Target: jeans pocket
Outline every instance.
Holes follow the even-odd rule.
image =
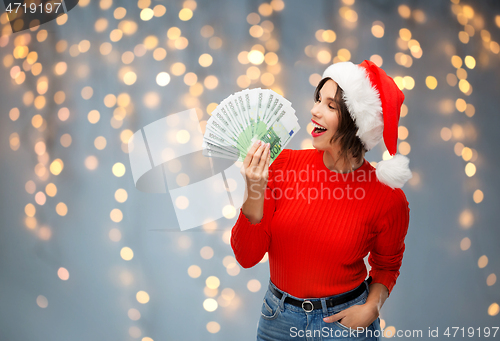
[[[280,310],[279,307],[279,303],[274,300],[269,296],[273,294],[266,293],[265,298],[264,296],[263,303],[261,309],[261,317],[267,320],[272,320],[276,318],[279,314]]]
[[[341,328],[346,330],[350,330],[351,328],[344,325],[337,321],[335,321],[335,325],[336,324],[341,327]]]

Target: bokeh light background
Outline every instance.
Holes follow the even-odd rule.
[[[195,108],[203,128],[215,105],[230,94],[248,87],[270,88],[291,100],[303,129],[287,147],[293,149],[311,148],[310,119],[314,88],[326,66],[333,62],[372,60],[393,77],[406,96],[400,119],[398,151],[409,157],[414,176],[403,188],[410,203],[411,219],[401,274],[396,287],[381,311],[382,327],[388,331],[422,329],[426,340],[428,328],[464,327],[465,336],[474,328],[499,327],[499,232],[496,212],[500,206],[498,172],[500,161],[498,152],[499,100],[500,4],[496,1],[281,0],[263,1],[151,1],[81,0],[76,8],[56,20],[13,35],[5,12],[1,16],[0,212],[1,225],[0,250],[0,336],[1,340],[254,340],[260,308],[269,278],[267,256],[254,268],[242,269],[234,259],[229,240],[235,211],[212,223],[180,232],[169,195],[144,193],[135,189],[128,159],[127,141],[137,129],[171,114]],[[389,157],[382,142],[365,156],[370,161]],[[179,172],[179,185],[189,184],[189,177],[174,164],[170,170]],[[469,340],[479,339],[477,328]]]

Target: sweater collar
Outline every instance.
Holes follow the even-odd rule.
[[[370,163],[364,158],[363,159],[363,164],[356,169],[351,172],[352,171],[350,171],[346,173],[341,173],[334,171],[331,170],[327,168],[323,161],[323,155],[325,151],[323,150],[315,150],[317,151],[316,156],[317,163],[319,164],[321,170],[322,169],[323,169],[332,174],[344,175],[353,174],[355,175],[361,171],[368,171],[370,167],[369,168]]]

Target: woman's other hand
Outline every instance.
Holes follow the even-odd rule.
[[[352,329],[360,328],[366,328],[372,324],[379,316],[379,312],[376,306],[372,304],[366,304],[360,305],[354,305],[341,311],[338,313],[324,318],[324,322],[331,323],[337,321],[343,325]]]

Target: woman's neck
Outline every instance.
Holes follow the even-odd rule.
[[[364,162],[364,153],[362,160],[358,163],[352,155],[348,155],[348,159],[347,163],[344,158],[339,156],[335,157],[333,155],[339,155],[339,148],[332,147],[332,150],[325,150],[323,156],[323,162],[325,166],[332,171],[340,173],[346,173],[351,172],[355,170],[361,166]]]

